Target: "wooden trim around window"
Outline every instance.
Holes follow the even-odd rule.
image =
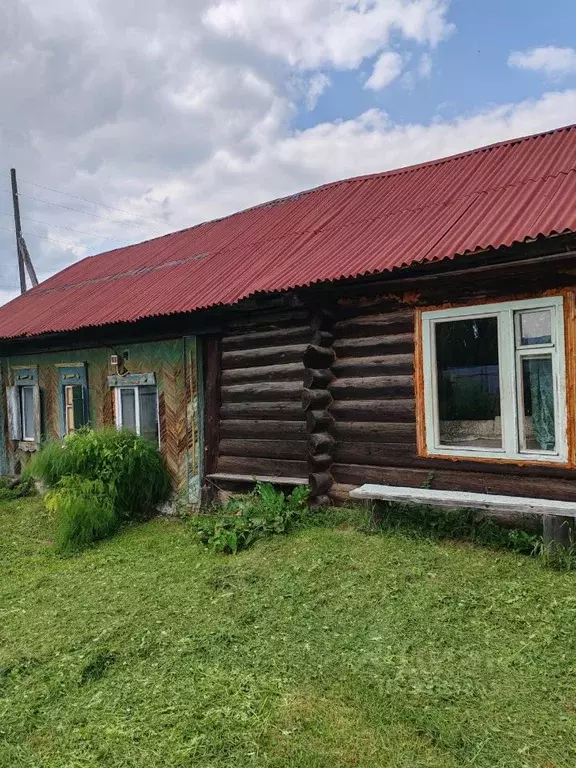
[[[551,467],[562,469],[576,469],[576,288],[565,288],[544,291],[540,293],[495,297],[464,302],[453,302],[417,308],[415,312],[414,337],[415,341],[414,374],[417,450],[418,455],[424,458],[447,460],[457,463],[463,461],[469,462],[506,464],[514,466]],[[499,458],[480,456],[456,456],[452,454],[429,453],[427,448],[422,325],[422,316],[424,312],[481,306],[485,304],[494,304],[551,297],[562,296],[564,300],[563,310],[565,353],[567,454],[568,458],[567,462],[510,458]]]

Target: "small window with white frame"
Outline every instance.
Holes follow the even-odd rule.
[[[141,386],[115,386],[115,401],[116,423],[117,428],[123,428],[131,430],[145,438],[159,444],[159,423],[157,386],[143,385]]]
[[[27,385],[17,387],[18,395],[18,407],[21,426],[21,439],[26,442],[36,442],[35,417],[34,394],[34,386]]]
[[[41,438],[40,409],[40,392],[38,384],[38,373],[36,368],[15,367],[12,371],[14,385],[7,388],[8,423],[9,429],[9,438],[33,446],[39,443]]]
[[[436,455],[567,462],[568,456],[566,429],[565,352],[562,296],[422,312],[422,340],[426,453]]]

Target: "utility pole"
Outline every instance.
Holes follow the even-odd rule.
[[[11,180],[16,241],[21,295],[27,291],[26,275],[27,270],[32,286],[38,285],[38,280],[22,233],[17,184],[16,171],[13,167],[11,170]]]
[[[25,293],[27,289],[24,261],[22,255],[20,246],[21,230],[21,225],[19,205],[16,174],[16,171],[13,167],[10,172],[11,176],[12,195],[13,201],[14,219],[16,238],[17,253],[21,294]]]

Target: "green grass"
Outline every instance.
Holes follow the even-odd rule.
[[[188,523],[160,520],[128,528],[114,538],[71,558],[59,558],[53,550],[54,523],[35,498],[0,503],[0,767],[68,767],[329,768],[462,768],[573,768],[576,764],[576,575],[544,568],[538,560],[503,551],[413,537],[395,531],[369,536],[346,526],[310,529],[260,542],[254,548],[230,558],[202,551]]]

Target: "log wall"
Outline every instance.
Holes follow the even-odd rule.
[[[308,478],[318,502],[349,503],[348,490],[367,482],[445,489],[576,500],[576,469],[539,464],[526,465],[421,456],[417,448],[415,377],[415,318],[418,307],[500,300],[532,296],[574,285],[573,271],[535,264],[521,271],[500,266],[475,277],[466,273],[455,276],[445,275],[406,286],[405,290],[386,290],[386,283],[369,289],[352,286],[307,300],[304,307],[241,315],[223,335],[221,361],[222,371],[217,470],[226,473]],[[567,322],[576,322],[571,314]]]
[[[332,367],[336,377],[329,387],[334,400],[331,411],[335,417],[333,432],[336,442],[332,472],[335,482],[331,492],[334,502],[345,503],[350,489],[366,482],[418,487],[427,484],[430,488],[537,497],[576,501],[576,469],[535,463],[530,465],[420,456],[417,450],[416,413],[414,379],[414,328],[416,308],[444,304],[476,303],[539,294],[546,290],[562,289],[574,282],[573,275],[548,268],[507,275],[497,270],[481,279],[464,276],[460,279],[435,281],[418,292],[377,297],[343,297],[339,303],[339,318],[334,328],[337,359]],[[574,399],[569,393],[569,409],[574,407]],[[574,317],[567,313],[567,323],[575,323]],[[568,360],[569,377],[572,363]]]
[[[237,318],[222,336],[219,440],[216,473],[260,475],[307,478],[308,473],[306,459],[306,423],[301,401],[304,371],[303,356],[311,337],[308,311],[302,308],[284,311],[262,312]]]

